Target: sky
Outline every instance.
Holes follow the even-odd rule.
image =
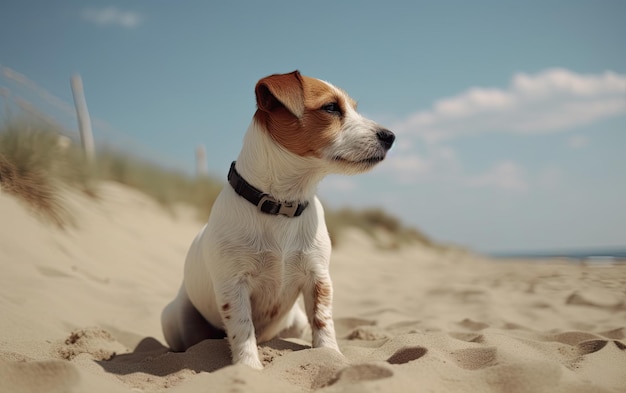
[[[97,145],[117,145],[170,167],[194,173],[196,147],[205,146],[209,173],[224,180],[231,161],[236,158],[255,109],[253,88],[257,80],[267,75],[297,70],[340,86],[359,102],[359,111],[395,132],[398,140],[385,161],[369,173],[350,177],[334,175],[321,182],[318,194],[327,207],[380,207],[438,241],[456,244],[484,252],[522,252],[626,246],[626,2],[620,1],[339,1],[298,2],[129,0],[123,1],[1,1],[0,8],[0,93],[5,107],[25,102],[77,133],[69,80],[72,74],[81,74]]]

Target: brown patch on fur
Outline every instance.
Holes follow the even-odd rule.
[[[271,319],[275,318],[279,311],[280,307],[280,305],[279,304],[275,304],[272,308],[269,315]]]
[[[227,320],[228,320],[232,317],[226,312],[230,309],[230,304],[228,303],[224,303],[221,308],[223,313],[223,318]]]
[[[326,322],[318,318],[314,318],[313,323],[316,329],[322,329],[326,327]]]
[[[316,281],[314,285],[313,302],[313,311],[314,317],[312,322],[314,327],[318,329],[323,329],[326,325],[326,321],[318,316],[318,310],[320,305],[323,305],[329,307],[331,306],[331,297],[332,289],[329,283],[324,281]]]
[[[316,304],[318,303],[322,303],[326,304],[329,302],[331,293],[331,289],[330,285],[326,282],[320,281],[316,281],[315,284],[314,293]],[[322,299],[324,302],[319,301]]]
[[[286,74],[275,74],[262,79],[257,84],[255,90],[258,109],[271,113],[274,109],[284,106],[297,117],[301,117],[304,110],[304,94],[302,86],[302,78],[298,71]]]
[[[255,89],[258,109],[254,116],[255,121],[265,129],[275,141],[288,150],[300,156],[312,156],[319,157],[322,149],[332,143],[341,129],[342,117],[321,109],[325,105],[331,103],[337,103],[345,114],[347,106],[356,107],[356,103],[344,92],[333,88],[319,80],[304,76],[295,72],[290,74],[274,75],[261,79]],[[300,100],[301,105],[294,104]]]
[[[323,281],[315,281],[315,287],[313,293],[315,304],[320,304],[318,303],[326,304],[330,303],[330,294],[332,290],[329,284]]]

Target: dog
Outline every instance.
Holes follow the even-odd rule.
[[[162,326],[165,339],[172,350],[180,352],[205,339],[228,337],[233,363],[263,369],[256,344],[277,337],[300,337],[310,325],[313,347],[325,347],[339,351],[332,316],[333,289],[329,272],[331,245],[322,206],[315,194],[318,183],[330,173],[353,174],[367,171],[383,160],[395,141],[395,134],[359,114],[356,109],[356,102],[342,90],[326,82],[302,75],[295,71],[287,74],[275,74],[259,80],[255,88],[257,108],[243,141],[241,152],[229,171],[228,182],[215,201],[208,222],[193,241],[186,257],[183,283],[176,297],[162,312]],[[301,308],[297,300],[302,293],[305,312]]]

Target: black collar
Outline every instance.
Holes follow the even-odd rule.
[[[283,215],[289,217],[299,217],[308,205],[308,201],[297,204],[294,202],[280,202],[271,196],[257,189],[245,181],[235,169],[235,161],[232,161],[228,175],[228,181],[235,191],[238,194],[257,207],[261,212],[272,215]]]

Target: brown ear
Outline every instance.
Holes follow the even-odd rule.
[[[301,118],[304,112],[304,95],[301,74],[297,71],[286,74],[276,74],[260,79],[256,86],[255,91],[258,109],[267,112],[271,112],[276,109],[283,106],[289,110],[296,117]]]

